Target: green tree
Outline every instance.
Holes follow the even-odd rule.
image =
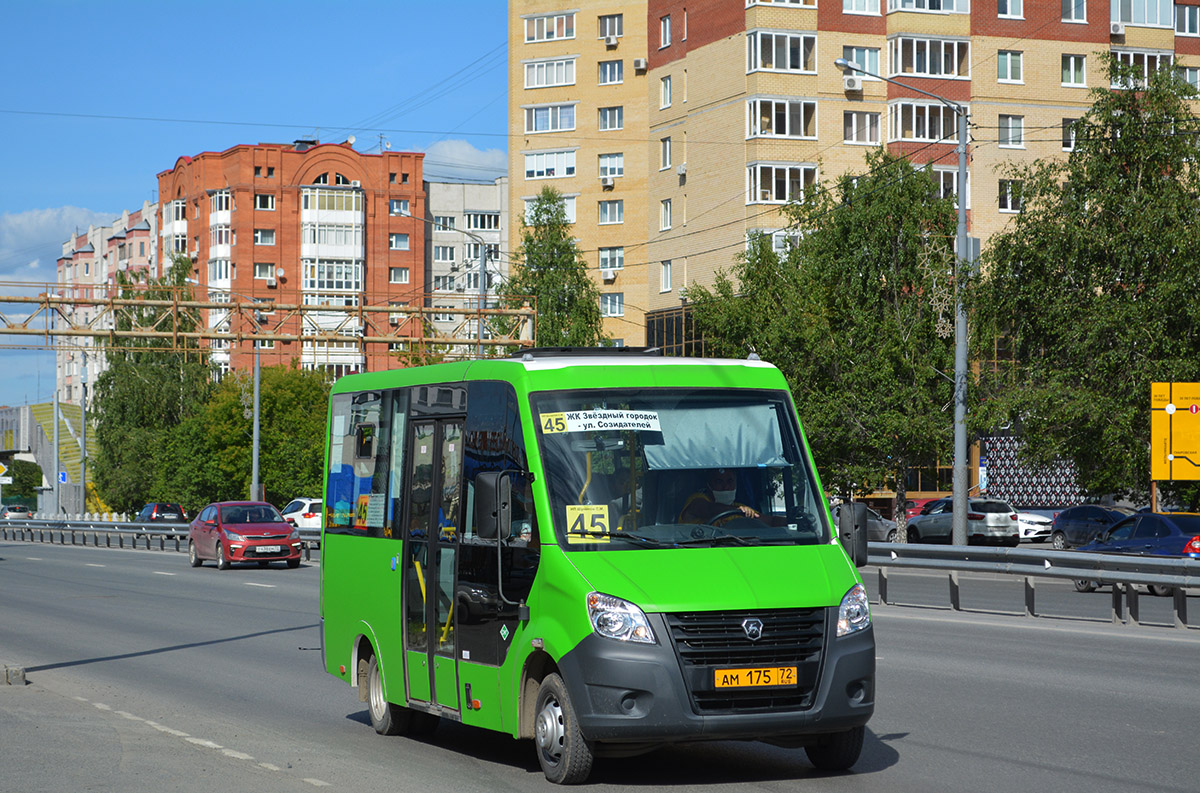
[[[947,277],[957,216],[952,199],[940,198],[928,174],[901,158],[882,152],[868,155],[866,173],[842,176],[832,188],[814,191],[807,201],[786,207],[794,227],[803,232],[784,258],[775,253],[767,236],[754,237],[745,253],[738,256],[732,272],[719,273],[712,291],[696,286],[686,289],[693,306],[696,327],[717,355],[742,356],[752,351],[780,367],[790,383],[825,486],[843,494],[884,486],[896,488],[898,516],[904,516],[907,471],[913,466],[931,464],[948,452],[953,434],[951,399],[953,285]]]
[[[43,474],[40,466],[32,462],[14,459],[8,466],[8,475],[13,478],[13,483],[3,487],[3,496],[7,503],[20,503],[33,507],[37,506],[37,488],[42,486],[43,480]]]
[[[178,426],[204,403],[211,386],[210,371],[194,342],[185,342],[184,347],[198,350],[190,355],[164,349],[162,340],[140,339],[121,339],[120,346],[106,346],[107,369],[96,379],[91,415],[99,452],[91,469],[98,494],[107,505],[119,511],[134,512],[151,499],[170,499],[171,494],[155,491],[152,473],[158,470],[159,456]],[[168,301],[177,300],[191,266],[189,259],[177,255],[163,279],[147,279],[141,284],[118,275],[121,297]],[[164,316],[172,308],[142,304],[126,310],[115,319],[116,330],[128,330],[171,321]],[[180,313],[177,329],[185,332],[194,328],[198,321],[194,314]]]
[[[1092,108],[1075,125],[1075,147],[1066,160],[1042,161],[1006,168],[1003,175],[1019,187],[1022,210],[1007,231],[994,236],[984,258],[984,275],[970,290],[976,359],[987,362],[978,390],[984,401],[976,422],[981,429],[1010,422],[1020,430],[1026,454],[1031,461],[1073,460],[1082,488],[1092,494],[1127,494],[1143,498],[1149,488],[1150,384],[1156,381],[1196,380],[1200,346],[1200,258],[1197,198],[1200,194],[1198,123],[1190,104],[1196,93],[1169,68],[1154,73],[1140,90],[1094,89]],[[1142,76],[1108,58],[1109,77],[1116,85],[1134,85]],[[991,365],[996,338],[1011,349],[1011,360]],[[1183,487],[1179,492],[1195,505],[1195,487]]]
[[[536,301],[535,337],[540,346],[598,346],[608,341],[603,332],[598,290],[576,245],[561,194],[547,186],[525,212],[521,248],[515,253],[511,276],[498,290],[502,302],[509,307],[518,309],[531,294]],[[496,325],[506,332],[508,325],[501,320]]]

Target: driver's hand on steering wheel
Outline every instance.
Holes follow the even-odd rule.
[[[746,517],[755,518],[759,518],[761,513],[748,506],[739,504],[737,507]]]

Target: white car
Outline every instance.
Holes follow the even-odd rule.
[[[322,525],[322,503],[321,499],[305,498],[295,498],[281,510],[283,518],[298,529],[311,529],[320,530]]]
[[[1030,542],[1044,542],[1050,537],[1053,523],[1053,519],[1036,513],[1026,512],[1018,512],[1017,515],[1020,540]]]

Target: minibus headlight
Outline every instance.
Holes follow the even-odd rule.
[[[863,584],[857,584],[847,592],[840,603],[837,627],[837,636],[841,637],[861,630],[871,625],[871,620],[868,595]]]
[[[655,643],[655,638],[645,615],[637,606],[621,599],[592,591],[587,597],[588,614],[595,632],[604,637],[640,643]]]

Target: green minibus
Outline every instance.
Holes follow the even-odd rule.
[[[552,783],[585,781],[597,756],[628,756],[674,742],[754,739],[805,750],[811,763],[823,770],[845,770],[857,761],[875,699],[875,646],[868,599],[856,566],[865,562],[865,535],[835,528],[785,380],[776,367],[757,359],[729,360],[661,357],[643,349],[530,349],[513,356],[345,376],[333,384],[329,408],[321,555],[322,662],[328,672],[355,687],[376,731],[383,734],[427,734],[443,718],[532,740],[542,769]]]

